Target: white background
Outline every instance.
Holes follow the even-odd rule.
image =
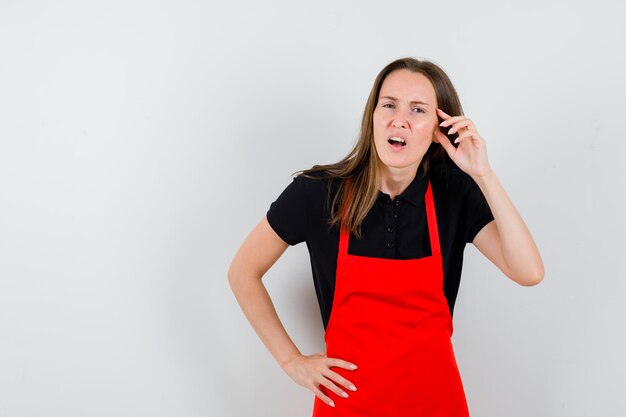
[[[291,180],[291,172],[341,159],[355,143],[363,107],[376,74],[389,62],[403,56],[431,59],[445,69],[458,89],[465,110],[487,142],[491,164],[535,237],[545,263],[546,277],[539,286],[524,288],[509,280],[469,244],[454,319],[454,344],[472,416],[624,416],[625,278],[621,268],[626,247],[624,173],[618,168],[624,157],[624,11],[618,1],[570,2],[414,2],[342,2],[58,1],[1,1],[0,6],[0,416],[310,416],[315,395],[286,376],[249,326],[228,285],[226,271],[241,242]],[[321,350],[323,329],[304,243],[289,249],[263,279],[285,326],[303,354]]]

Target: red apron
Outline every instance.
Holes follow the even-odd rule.
[[[453,328],[452,320],[443,289],[443,268],[434,203],[429,180],[425,198],[425,206],[432,254],[428,257],[404,260],[368,257],[348,254],[349,235],[341,227],[337,265],[335,291],[331,313],[324,337],[326,342],[326,353],[328,357],[343,359],[356,364],[358,368],[352,371],[337,367],[331,369],[356,384],[357,391],[352,391],[332,381],[349,394],[349,398],[343,398],[320,384],[319,389],[335,402],[334,408],[315,396],[313,417],[468,417],[469,413],[462,383],[451,343]]]

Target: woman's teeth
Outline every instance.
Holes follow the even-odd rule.
[[[391,144],[398,143],[405,147],[406,143],[402,138],[396,137],[390,137],[388,140],[389,143]]]

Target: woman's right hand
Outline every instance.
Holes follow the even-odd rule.
[[[344,390],[333,383],[333,381],[353,391],[357,389],[352,383],[339,374],[329,369],[332,367],[340,367],[349,370],[353,370],[357,369],[356,365],[341,359],[327,357],[325,352],[320,352],[310,355],[298,355],[284,366],[284,370],[296,383],[305,387],[312,391],[323,401],[331,406],[335,406],[334,402],[319,389],[320,384],[342,397],[348,398],[348,394]]]

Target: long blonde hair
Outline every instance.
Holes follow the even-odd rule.
[[[311,169],[297,171],[291,175],[299,173],[305,177],[328,180],[328,199],[330,199],[330,182],[334,179],[340,179],[339,188],[330,205],[330,216],[328,223],[330,227],[341,225],[356,237],[361,239],[361,223],[376,201],[378,194],[379,173],[378,169],[379,159],[374,143],[373,128],[373,117],[382,84],[386,77],[394,71],[404,69],[425,75],[433,85],[436,95],[438,108],[453,116],[462,115],[463,111],[456,90],[446,73],[433,62],[407,57],[391,62],[379,72],[374,82],[364,109],[358,141],[353,149],[340,162],[324,165],[314,165]],[[422,159],[423,175],[427,173],[431,164],[438,161],[443,161],[449,158],[442,146],[433,142]],[[438,128],[453,142],[457,134],[448,135],[443,127]],[[312,176],[313,172],[321,175]],[[352,196],[348,202],[348,195]],[[344,209],[345,215],[341,216]]]

